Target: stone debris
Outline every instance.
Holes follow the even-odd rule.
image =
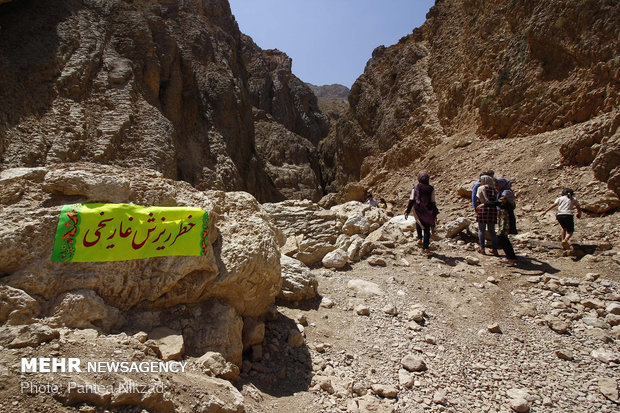
[[[427,369],[426,364],[422,358],[411,354],[405,356],[401,361],[402,366],[407,370],[411,372],[424,371]]]
[[[158,327],[149,334],[146,344],[154,350],[162,360],[166,361],[173,360],[180,360],[184,354],[185,346],[183,336],[178,332],[166,327]]]

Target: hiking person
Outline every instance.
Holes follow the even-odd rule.
[[[378,202],[374,199],[372,193],[369,193],[367,196],[367,204],[368,204],[374,207],[378,207],[379,206]]]
[[[541,218],[545,216],[547,212],[557,206],[558,210],[556,214],[556,218],[561,227],[561,241],[563,248],[568,249],[570,248],[569,240],[574,232],[574,212],[576,208],[578,210],[577,217],[581,219],[582,211],[579,202],[574,196],[574,191],[569,188],[564,188],[560,197],[556,198],[551,206],[541,214]]]
[[[477,195],[477,191],[480,185],[481,185],[480,180],[479,180],[477,181],[476,181],[472,188],[472,203],[474,210],[476,209],[479,203],[478,200]],[[494,173],[493,169],[488,171],[482,172],[479,176],[479,178],[480,178],[485,175],[489,176],[493,178],[494,177]]]
[[[384,198],[380,198],[380,200],[378,204],[379,208],[386,209],[387,209],[387,203],[385,199]]]
[[[490,234],[492,247],[491,253],[494,255],[498,255],[497,248],[497,238],[495,230],[495,225],[497,221],[498,212],[496,206],[484,206],[481,208],[476,207],[477,220],[478,224],[478,234],[480,247],[477,251],[481,254],[485,255],[485,232],[488,230]],[[480,185],[477,191],[477,197],[478,205],[487,203],[497,201],[497,192],[495,189],[495,185],[494,178],[488,175],[483,175],[480,179]]]
[[[423,250],[426,255],[430,255],[430,243],[431,231],[435,228],[437,216],[439,212],[436,205],[434,187],[429,184],[430,178],[426,172],[421,172],[418,177],[418,182],[413,189],[404,215],[406,220],[413,208],[414,217],[416,221],[416,225],[418,244],[422,244]]]
[[[510,181],[504,178],[497,178],[495,181],[495,188],[498,194],[498,200],[486,202],[484,204],[480,204],[477,208],[481,209],[485,207],[499,207],[498,218],[498,242],[504,251],[506,257],[501,259],[501,261],[508,264],[513,264],[517,261],[514,249],[507,235],[517,233],[514,211],[516,204],[514,192],[511,189],[511,185]]]

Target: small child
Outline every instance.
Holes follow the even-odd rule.
[[[542,218],[552,209],[556,206],[558,207],[556,218],[561,227],[561,241],[563,248],[568,249],[570,248],[569,240],[574,232],[574,211],[577,210],[577,217],[581,219],[582,211],[579,202],[574,196],[574,191],[569,188],[564,188],[562,192],[562,196],[558,197],[550,207],[541,214]]]

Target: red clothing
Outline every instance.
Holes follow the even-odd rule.
[[[481,210],[477,210],[477,221],[480,223],[489,223],[494,224],[497,222],[497,218],[498,214],[497,207],[493,206],[484,206]],[[493,188],[488,185],[486,187],[485,193],[489,202],[493,202],[497,200],[497,191]]]

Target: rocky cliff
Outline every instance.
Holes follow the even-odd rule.
[[[128,167],[140,166],[158,170],[168,178],[185,180],[200,189],[247,190],[263,201],[281,199],[285,197],[320,197],[322,192],[315,145],[327,134],[329,118],[320,112],[313,93],[292,74],[290,58],[278,51],[263,51],[240,32],[226,0],[158,1],[70,1],[54,2],[19,0],[0,5],[0,69],[3,73],[0,84],[0,169],[24,166],[39,166],[82,160]],[[292,160],[276,158],[280,155],[256,149],[265,140],[282,138],[307,148],[308,153]],[[300,172],[284,181],[272,172],[274,167],[284,163],[296,166]],[[261,122],[255,127],[256,111]]]
[[[391,47],[377,47],[362,74],[352,87],[349,99],[351,110],[331,131],[321,150],[327,184],[333,189],[347,182],[367,177],[367,183],[382,179],[378,175],[412,164],[430,149],[451,136],[472,136],[490,139],[509,139],[565,129],[573,137],[560,148],[564,164],[591,165],[597,178],[607,183],[616,193],[620,194],[620,178],[617,131],[620,124],[617,115],[620,102],[620,60],[618,56],[620,29],[620,3],[610,0],[532,1],[446,0],[437,2],[429,12],[424,25]],[[571,131],[571,127],[596,119],[596,127]]]

